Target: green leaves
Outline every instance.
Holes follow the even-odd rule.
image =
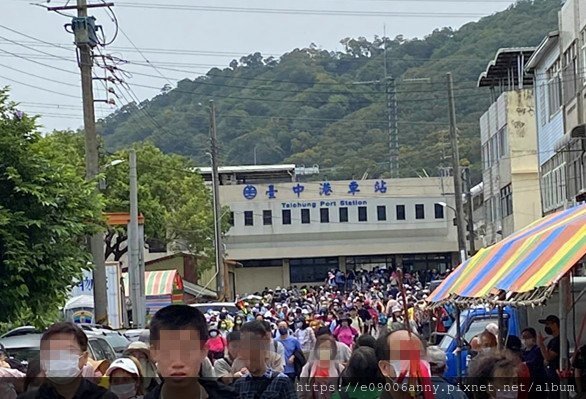
[[[15,104],[9,104],[6,90],[0,90],[0,166],[0,323],[43,325],[54,320],[74,279],[79,277],[90,258],[86,248],[83,244],[85,235],[102,230],[101,217],[102,203],[95,193],[95,183],[85,181],[77,166],[64,161],[63,145],[57,144],[55,140],[43,139],[35,129],[34,119],[27,116],[17,117]]]

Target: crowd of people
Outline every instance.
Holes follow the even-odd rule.
[[[426,298],[429,282],[440,276],[405,275],[403,281],[392,273],[376,270],[341,279],[338,271],[332,271],[324,286],[266,290],[238,300],[239,312],[233,315],[226,311],[204,313],[187,305],[170,305],[158,311],[150,321],[150,343],[132,342],[121,357],[112,362],[96,362],[89,358],[87,337],[77,325],[69,322],[56,323],[44,332],[41,339],[39,358],[29,363],[27,370],[21,370],[0,350],[0,398],[39,399],[99,399],[177,399],[181,398],[304,399],[449,399],[499,399],[556,399],[560,393],[547,383],[560,385],[559,364],[559,319],[553,315],[541,320],[546,334],[553,338],[546,342],[542,333],[530,328],[524,330],[521,337],[509,336],[503,349],[498,346],[498,326],[490,324],[470,341],[468,375],[455,386],[444,379],[448,357],[440,346],[430,345],[424,335],[440,326],[445,329],[451,318],[449,309],[427,315],[421,301]],[[586,349],[582,347],[571,360],[577,370],[584,370]],[[575,384],[581,389],[580,373]]]

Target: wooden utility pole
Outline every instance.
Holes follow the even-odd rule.
[[[213,99],[210,102],[210,128],[211,150],[212,175],[213,187],[214,217],[214,241],[216,269],[216,286],[218,298],[225,298],[226,294],[225,289],[225,275],[224,254],[222,238],[221,221],[221,209],[219,189],[220,184],[219,167],[219,155],[217,141],[217,136],[215,106]]]
[[[94,19],[87,14],[88,8],[105,7],[112,7],[113,3],[105,3],[88,5],[86,0],[77,0],[76,6],[69,6],[47,7],[49,11],[77,10],[77,18],[73,19],[71,26],[75,37],[75,41],[78,51],[78,57],[81,76],[84,121],[86,180],[95,180],[99,173],[99,164],[98,152],[99,145],[96,130],[94,104],[92,70],[93,63],[92,52],[92,47],[97,44],[94,40],[96,36]],[[94,286],[94,307],[95,323],[100,324],[108,324],[108,312],[104,246],[104,238],[102,233],[98,233],[88,238],[94,266],[93,274]],[[96,196],[100,187],[96,185]]]
[[[447,79],[449,107],[450,137],[452,152],[453,174],[456,211],[456,216],[458,241],[458,245],[460,253],[460,260],[462,264],[467,258],[466,236],[464,220],[464,214],[462,192],[462,178],[460,164],[456,120],[456,115],[453,88],[453,81],[451,73],[447,73]]]

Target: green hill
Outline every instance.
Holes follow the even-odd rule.
[[[99,129],[109,150],[114,150],[138,141],[150,140],[165,151],[188,155],[203,165],[208,165],[209,125],[207,102],[213,98],[217,106],[217,124],[222,164],[252,164],[255,151],[260,164],[287,162],[309,165],[318,164],[329,179],[360,177],[366,172],[372,177],[388,174],[387,102],[383,84],[354,84],[354,82],[381,80],[384,75],[384,40],[376,37],[371,41],[364,38],[342,40],[346,51],[331,52],[311,46],[284,54],[278,59],[256,53],[234,61],[225,69],[213,68],[203,77],[181,80],[173,90],[162,90],[161,94],[138,105],[130,103],[100,122]],[[458,124],[461,134],[461,157],[467,159],[478,177],[480,154],[478,120],[489,104],[489,92],[476,88],[477,78],[500,47],[536,46],[548,32],[556,29],[560,0],[520,1],[507,10],[465,25],[456,31],[448,28],[439,29],[422,39],[407,40],[400,36],[387,40],[387,70],[397,81],[401,175],[406,177],[426,173],[437,175],[437,165],[449,165],[449,148],[446,134],[447,114],[446,72],[451,71],[454,77]],[[414,78],[430,78],[430,81],[407,81]]]

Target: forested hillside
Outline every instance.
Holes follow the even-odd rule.
[[[99,129],[109,150],[115,150],[137,141],[149,140],[165,151],[188,155],[202,165],[208,165],[209,129],[207,102],[212,98],[218,107],[217,124],[222,164],[253,164],[255,151],[259,164],[287,162],[309,165],[318,164],[329,179],[360,177],[367,171],[371,178],[389,173],[389,147],[387,130],[387,104],[384,84],[355,84],[359,82],[382,80],[384,76],[384,40],[376,36],[372,41],[362,38],[341,40],[346,51],[333,52],[317,48],[313,45],[284,54],[278,59],[256,53],[231,62],[225,69],[213,68],[206,76],[193,79],[188,76],[173,89],[162,90],[161,94],[140,104],[129,104],[99,123]],[[437,174],[437,165],[449,164],[449,149],[446,134],[447,114],[446,72],[451,71],[454,76],[458,123],[461,134],[461,157],[471,163],[478,177],[480,154],[478,120],[489,104],[488,92],[475,87],[477,79],[498,48],[537,45],[548,32],[556,29],[560,0],[522,1],[505,11],[466,25],[456,31],[449,28],[439,29],[422,39],[407,40],[400,36],[387,40],[387,70],[397,81],[401,175]],[[416,78],[427,78],[431,80],[409,81]]]

